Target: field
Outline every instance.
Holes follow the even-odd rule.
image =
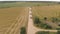
[[[10,30],[16,28],[17,28],[17,27],[18,25],[20,27],[21,26],[22,26],[23,26],[23,22],[25,24],[24,27],[26,25],[27,21],[28,11],[26,7],[15,7],[11,8],[8,8],[0,9],[0,34],[4,34],[4,33],[9,34],[10,32],[9,29],[10,27]],[[20,26],[19,25],[18,24],[21,22],[21,25]],[[11,34],[13,34],[12,32]],[[13,24],[13,25],[12,26],[12,24]],[[16,29],[16,31],[17,31],[17,30]],[[13,30],[13,32],[14,32],[14,31]],[[8,32],[9,32],[9,33],[8,33]]]
[[[56,6],[41,6],[37,7],[37,6],[32,8],[33,14],[35,11],[36,14],[35,15],[40,17],[41,18],[47,17],[48,18],[55,17],[59,17],[60,10],[58,9],[60,9],[60,5]]]
[[[40,6],[32,7],[33,16],[33,20],[36,16],[37,17],[42,21],[44,22],[44,17],[48,18],[47,19],[47,23],[48,25],[52,25],[52,26],[54,29],[57,25],[58,28],[58,22],[52,23],[51,24],[52,16],[54,18],[58,18],[56,19],[60,20],[60,5],[55,5],[51,6]],[[56,25],[53,26],[54,23]]]
[[[36,2],[38,3],[34,2],[14,2],[10,3],[6,2],[8,3],[0,3],[0,34],[20,34],[20,28],[22,27],[26,27],[27,30],[28,20],[29,8],[27,7],[31,7],[32,9],[33,21],[35,17],[39,17],[37,18],[42,19],[40,20],[44,22],[44,17],[47,17],[48,19],[48,21],[50,21],[48,24],[48,25],[52,25],[53,29],[55,28],[55,29],[60,26],[57,26],[57,23],[49,23],[51,22],[51,19],[52,17],[57,18],[60,20],[60,4],[54,3],[44,3]],[[40,24],[39,23],[39,25],[40,25]],[[53,24],[54,24],[54,25],[53,26]],[[38,26],[38,28],[39,28],[39,27]],[[53,33],[52,32],[52,34],[53,34]]]
[[[16,7],[29,7],[30,5],[30,7],[34,6],[32,7],[37,6],[42,6],[53,5],[60,5],[57,3],[52,3],[54,2],[50,3],[46,3],[40,2],[42,3],[38,2],[3,2],[1,3],[0,1],[0,8],[5,8]]]

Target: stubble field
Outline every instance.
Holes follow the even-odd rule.
[[[13,7],[11,8],[6,8],[0,9],[0,34],[6,34],[4,33],[8,34],[11,33],[9,34],[14,34],[14,30],[15,32],[16,31],[15,34],[19,31],[20,33],[20,29],[18,27],[26,26],[27,21],[28,17],[27,19],[28,15],[28,10],[27,9],[29,8],[23,7]],[[21,26],[20,24],[21,22]],[[24,26],[23,24],[24,22]],[[18,24],[19,24],[19,25],[18,26]],[[12,31],[11,32],[11,30],[12,30]],[[15,30],[15,29],[16,29],[16,30]]]

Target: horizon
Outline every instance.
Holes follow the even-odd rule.
[[[60,2],[60,0],[0,0],[1,1],[53,1]]]

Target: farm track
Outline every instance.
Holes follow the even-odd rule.
[[[32,11],[30,11],[30,9],[29,9],[29,18],[28,18],[29,20],[28,20],[28,29],[27,29],[27,34],[35,34],[37,31],[49,31],[49,32],[57,32],[57,30],[47,30],[47,29],[41,29],[41,28],[38,28],[33,25],[33,19],[31,19],[32,16],[31,13],[32,13]],[[38,15],[37,12],[34,13]],[[33,10],[31,9],[31,10]]]

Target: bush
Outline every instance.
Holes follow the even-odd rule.
[[[49,34],[49,32],[47,31],[40,31],[36,32],[36,34]]]
[[[52,27],[48,25],[47,24],[46,29],[52,29]]]
[[[39,4],[36,6],[41,6]]]
[[[34,20],[34,24],[38,24],[41,23],[41,22],[38,17],[35,17]]]
[[[20,34],[26,34],[26,29],[27,28],[23,27],[22,26]]]
[[[60,26],[59,28],[56,28],[56,30],[60,30]]]
[[[52,29],[52,27],[46,24],[41,24],[41,27],[47,29]]]
[[[47,17],[44,17],[44,20],[47,20]]]
[[[58,30],[57,34],[60,34],[60,30]]]
[[[59,20],[56,18],[52,17],[52,22],[57,22]]]

